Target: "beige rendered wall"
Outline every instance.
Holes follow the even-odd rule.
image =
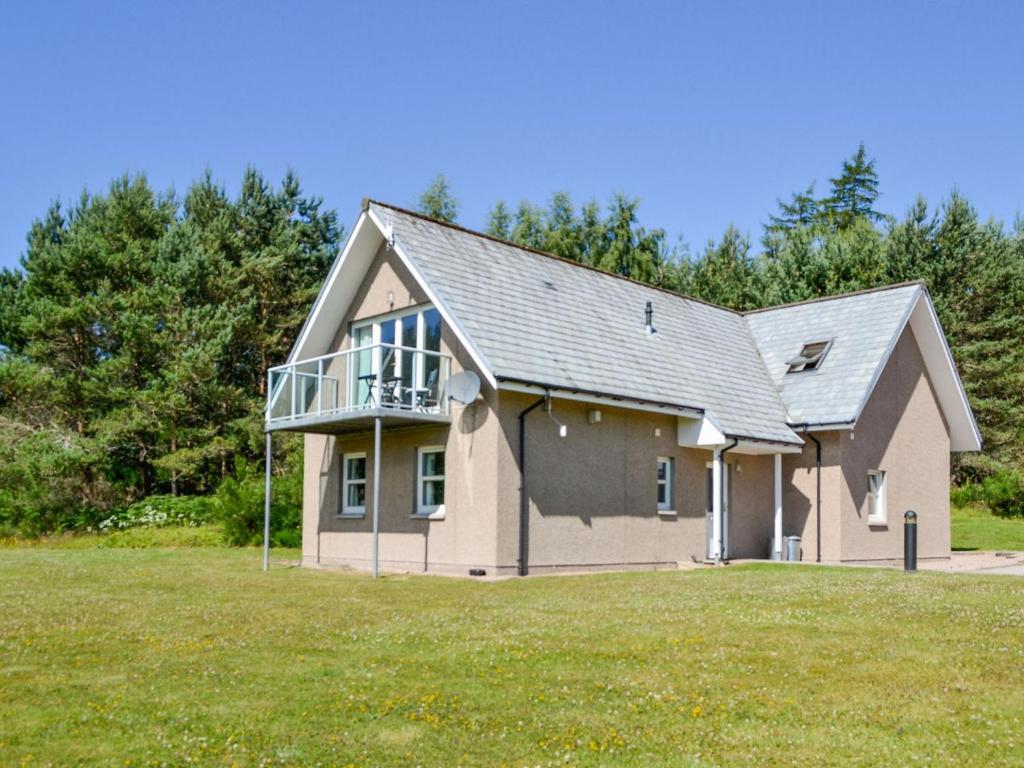
[[[680,561],[703,560],[706,552],[706,467],[711,451],[681,448],[677,444],[677,417],[553,398],[553,415],[569,428],[566,439],[558,437],[558,427],[541,408],[527,416],[527,486],[530,500],[528,561],[531,574],[556,569],[646,568],[673,567]],[[765,556],[773,519],[771,457],[733,456],[728,460],[735,465],[730,532],[731,557]],[[498,462],[498,562],[509,571],[515,569],[518,550],[519,485],[518,454],[518,413],[538,399],[537,395],[501,392],[499,407],[501,429]],[[674,457],[674,515],[659,515],[657,510],[656,457]],[[588,410],[601,410],[601,423],[588,424]]]
[[[817,560],[817,524],[816,501],[817,494],[816,447],[812,438],[805,436],[805,444],[800,454],[787,454],[783,456],[783,536],[797,535],[801,537],[801,558],[805,561]],[[821,443],[822,459],[821,482],[821,562],[836,562],[840,560],[840,491],[843,480],[841,461],[841,441],[846,432],[826,431],[812,433]]]
[[[918,557],[949,557],[950,551],[949,481],[950,475],[950,444],[948,431],[912,330],[908,324],[903,332],[853,433],[845,433],[842,443],[843,482],[841,489],[841,559],[846,560],[897,559],[903,556],[903,513],[910,508],[918,513]],[[887,526],[868,525],[868,471],[875,469],[886,471]]]
[[[381,567],[386,570],[467,573],[472,566],[493,570],[496,563],[496,479],[498,434],[497,393],[484,382],[480,398],[471,406],[451,405],[451,425],[385,429],[382,441],[380,547]],[[305,435],[303,507],[303,564],[346,565],[368,569],[372,554],[372,480],[377,469],[373,464],[373,432],[335,436]],[[382,247],[336,336],[334,350],[350,347],[349,323],[425,303],[426,296],[394,254]],[[443,444],[446,448],[445,519],[431,520],[415,516],[416,448]],[[367,515],[362,519],[340,518],[342,456],[346,451],[367,453]],[[475,368],[466,351],[446,324],[442,328],[442,352],[452,355],[452,372]],[[344,365],[338,364],[332,373],[342,377]],[[394,304],[388,303],[388,291],[394,295]]]

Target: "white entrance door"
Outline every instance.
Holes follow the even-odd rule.
[[[722,531],[722,559],[728,559],[729,553],[729,527],[733,473],[732,465],[724,462],[723,482]],[[706,465],[706,557],[711,560],[713,556],[713,463],[709,461]]]

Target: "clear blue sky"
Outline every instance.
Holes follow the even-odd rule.
[[[777,200],[817,179],[820,191],[860,140],[865,142],[882,176],[881,208],[901,215],[919,192],[934,203],[957,186],[983,213],[1010,222],[1024,207],[1024,45],[1021,3],[636,3],[474,2],[445,4],[372,2],[272,3],[99,2],[7,4],[0,29],[0,265],[16,264],[30,223],[55,199],[75,200],[82,189],[102,190],[122,172],[145,172],[156,188],[182,190],[207,167],[234,192],[247,163],[278,181],[288,166],[350,224],[364,195],[410,206],[437,170],[447,173],[462,204],[461,223],[480,228],[495,199],[545,201],[556,189],[604,201],[617,189],[640,198],[642,223],[664,227],[697,249],[731,223],[755,235]]]

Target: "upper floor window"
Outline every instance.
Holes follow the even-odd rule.
[[[802,348],[800,354],[787,362],[788,368],[787,373],[809,371],[819,369],[832,343],[831,339],[805,344]]]
[[[442,377],[441,337],[442,324],[439,310],[429,306],[421,306],[353,324],[351,333],[352,347],[365,350],[355,353],[355,366],[350,397],[354,404],[364,404],[370,400],[374,377],[379,373],[385,400],[391,400],[392,405],[411,407],[431,407],[438,403]],[[381,345],[379,356],[375,355],[371,348],[375,345]]]

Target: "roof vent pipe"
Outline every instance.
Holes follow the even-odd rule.
[[[657,332],[653,325],[653,307],[652,302],[648,301],[645,308],[645,327],[648,334],[653,334]]]

